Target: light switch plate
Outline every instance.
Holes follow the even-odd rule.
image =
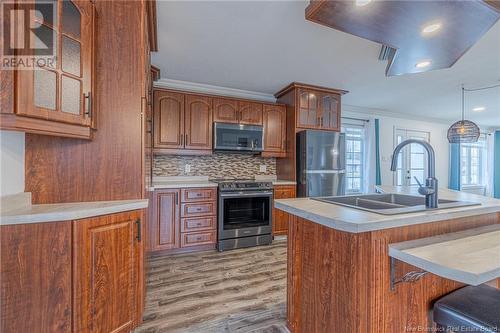
[[[191,166],[190,164],[186,164],[185,167],[185,173],[190,173],[191,171]]]
[[[266,172],[267,170],[267,166],[265,165],[260,165],[259,171],[262,172]]]

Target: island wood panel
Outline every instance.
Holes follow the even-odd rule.
[[[419,281],[412,284],[398,284],[394,293],[390,289],[390,259],[388,255],[388,244],[500,223],[500,213],[485,215],[357,234],[338,231],[295,216],[290,216],[290,227],[288,239],[288,257],[287,320],[291,332],[372,332],[397,333],[404,332],[406,327],[429,329],[433,327],[430,311],[435,300],[463,286],[459,283],[428,274]],[[416,268],[398,261],[396,277]],[[500,279],[497,279],[497,287],[500,286]]]
[[[0,331],[4,333],[31,332],[72,332],[72,278],[71,221],[66,221],[49,223],[37,224],[9,225],[0,227],[0,256],[1,260],[0,271]]]
[[[184,142],[185,134],[184,130],[185,126],[184,98],[184,94],[161,90],[154,90],[154,118],[153,122],[154,126],[154,148],[166,148],[179,149],[184,147]]]
[[[93,141],[60,138],[31,134],[26,134],[25,179],[25,191],[32,192],[33,203],[53,203],[106,200],[137,199],[144,196],[142,123],[141,118],[145,79],[143,67],[144,57],[144,34],[141,27],[144,23],[144,8],[141,1],[97,1],[95,5],[98,15],[96,22],[96,59],[95,106],[98,111],[98,130],[93,132]]]
[[[74,286],[74,327],[76,332],[130,332],[136,324],[136,298],[143,295],[137,295],[135,288],[137,284],[136,257],[138,244],[137,221],[141,216],[141,212],[130,212],[74,221],[73,229],[74,255],[74,275],[79,277]]]
[[[195,95],[185,95],[185,142],[184,146],[186,149],[207,150],[212,151],[212,98]]]
[[[224,98],[213,98],[213,111],[214,115],[213,117],[215,122],[232,123],[238,123],[239,121],[238,101],[234,99]]]

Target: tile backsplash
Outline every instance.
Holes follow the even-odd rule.
[[[212,179],[249,178],[253,178],[257,175],[267,175],[272,176],[276,175],[276,158],[267,158],[246,154],[215,153],[211,155],[201,156],[162,155],[155,155],[153,162],[153,176],[207,176]],[[261,166],[265,166],[266,171],[261,171]],[[190,169],[188,173],[186,169]]]

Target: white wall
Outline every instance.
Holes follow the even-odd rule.
[[[400,117],[396,114],[387,112],[383,110],[347,106],[343,106],[343,116],[366,118],[370,116],[380,119],[380,145],[381,167],[381,176],[383,185],[393,185],[393,173],[390,169],[392,154],[395,144],[394,132],[395,128],[422,131],[430,133],[430,142],[434,149],[436,154],[436,176],[439,182],[439,186],[444,188],[448,186],[449,150],[449,144],[447,138],[447,131],[450,125],[440,120],[432,119],[419,120]]]
[[[23,132],[0,131],[0,156],[1,160],[0,169],[0,196],[24,192],[24,183],[25,147],[25,136]]]

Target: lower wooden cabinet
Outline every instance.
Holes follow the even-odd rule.
[[[4,333],[21,332],[129,332],[142,321],[142,309],[137,304],[143,303],[136,301],[144,297],[143,282],[143,255],[141,221],[142,211],[128,212],[72,221],[1,226],[0,254],[1,258],[0,277],[0,331]]]
[[[211,247],[215,248],[217,237],[217,188],[184,188],[180,189],[162,189],[151,192],[151,208],[150,212],[148,237],[148,250],[153,252],[166,250],[174,252],[178,251],[204,249]]]
[[[289,215],[283,211],[273,208],[273,224],[272,228],[273,232],[273,236],[278,235],[288,235],[288,220]],[[274,199],[296,198],[296,185],[274,185]]]

